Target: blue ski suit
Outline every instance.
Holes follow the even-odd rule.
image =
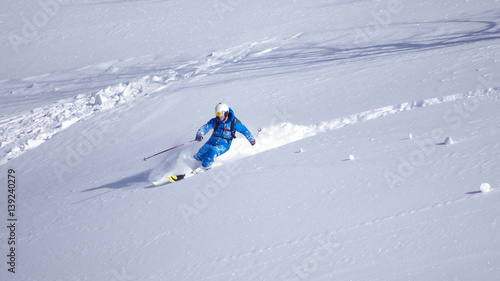
[[[202,166],[207,169],[211,167],[216,157],[220,156],[229,150],[236,131],[237,131],[244,135],[251,144],[255,144],[255,140],[250,132],[235,116],[231,108],[229,108],[229,112],[227,120],[221,122],[218,117],[212,118],[209,122],[204,125],[197,131],[197,135],[205,135],[209,130],[214,129],[211,137],[199,150],[194,156],[195,160],[202,161]],[[233,131],[231,129],[232,122],[234,122]]]

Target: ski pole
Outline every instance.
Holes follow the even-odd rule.
[[[143,160],[146,161],[148,159],[158,155],[169,151],[182,146],[193,142],[197,140],[192,140],[186,143],[181,144],[170,148],[155,154],[144,158]]]

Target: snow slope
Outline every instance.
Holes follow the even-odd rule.
[[[352,0],[296,1],[145,1],[49,0],[36,3],[4,2],[2,10],[0,88],[0,163],[4,181],[0,218],[5,225],[0,233],[1,280],[500,280],[500,249],[498,215],[500,160],[500,67],[499,1],[356,1]],[[143,157],[193,139],[196,130],[213,116],[213,108],[219,101],[227,102],[253,134],[262,129],[253,148],[240,134],[229,152],[217,159],[214,169],[181,182],[152,188],[150,181],[166,174],[184,172],[195,165],[190,158],[202,144],[193,143],[143,162]],[[15,230],[9,230],[8,173],[15,170]],[[8,255],[15,252],[15,273],[9,272]],[[491,192],[479,192],[481,183],[490,183]],[[8,241],[16,241],[14,252]]]

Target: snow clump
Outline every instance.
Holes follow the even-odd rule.
[[[484,193],[489,192],[491,189],[491,187],[489,183],[482,183],[480,186],[480,191]]]

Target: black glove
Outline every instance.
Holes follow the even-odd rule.
[[[256,142],[257,141],[253,140],[249,143],[253,146],[254,146]]]
[[[199,142],[201,142],[203,138],[203,136],[201,135],[196,135],[196,136],[195,140]]]

